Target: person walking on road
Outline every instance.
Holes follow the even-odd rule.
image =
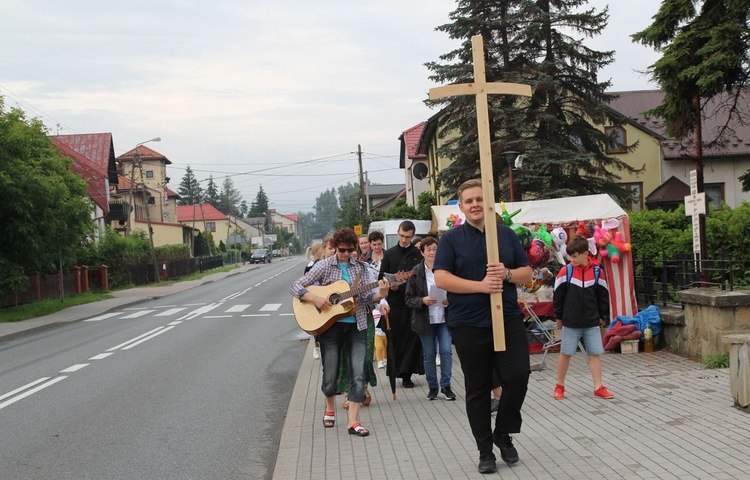
[[[466,223],[445,233],[440,241],[434,265],[435,284],[448,292],[448,319],[453,340],[465,378],[467,417],[480,454],[478,469],[480,473],[494,473],[497,469],[493,443],[499,447],[502,459],[509,465],[520,461],[510,434],[519,433],[522,422],[521,409],[525,399],[530,371],[528,342],[522,312],[518,304],[516,285],[530,282],[532,277],[528,258],[518,237],[509,227],[491,221],[486,224],[481,180],[468,180],[458,188],[459,209],[466,217]],[[502,293],[506,351],[494,352],[490,297],[491,293]],[[487,260],[485,228],[497,228],[500,262],[488,264]],[[499,378],[502,388],[494,429],[491,424],[491,390],[498,385],[493,380],[493,368]]]
[[[359,413],[362,402],[366,399],[365,390],[365,369],[366,359],[367,316],[365,308],[359,308],[354,315],[340,319],[324,332],[318,335],[321,351],[323,374],[321,389],[325,397],[325,412],[323,418],[323,427],[332,428],[335,424],[335,398],[340,356],[343,349],[348,353],[350,377],[348,419],[347,424],[349,434],[363,437],[369,435],[369,431],[362,426],[359,420]],[[316,263],[310,271],[291,285],[289,292],[303,302],[312,302],[319,311],[324,311],[332,306],[327,298],[312,293],[307,287],[316,284],[326,286],[343,279],[351,285],[358,279],[367,278],[367,265],[352,258],[351,253],[357,249],[357,238],[353,230],[344,228],[336,231],[332,239],[332,244],[336,249],[336,254]],[[381,279],[376,289],[359,294],[356,298],[360,305],[377,302],[388,295],[389,284],[386,279]]]
[[[392,363],[389,359],[387,366],[388,377],[402,378],[402,387],[412,389],[415,385],[411,377],[415,374],[424,375],[424,366],[421,342],[417,334],[411,330],[411,312],[405,302],[405,283],[397,286],[391,286],[391,291],[388,301],[390,308],[382,313],[390,312],[390,323],[391,329],[388,335],[388,342],[392,342],[394,357]],[[422,259],[421,252],[411,244],[416,229],[413,222],[406,220],[401,223],[398,229],[398,235],[399,243],[387,250],[381,262],[380,273],[381,279],[385,273],[410,272]]]
[[[427,398],[432,401],[441,393],[446,400],[455,400],[456,396],[451,389],[452,363],[452,339],[446,323],[446,307],[448,303],[443,290],[438,289],[435,285],[433,269],[434,261],[438,246],[438,241],[432,237],[427,237],[421,241],[419,248],[425,258],[414,270],[415,274],[408,279],[405,295],[406,304],[412,309],[411,326],[413,331],[419,335],[423,350],[423,361],[429,390]],[[440,370],[441,374],[439,381],[437,376],[436,345],[439,346]],[[439,299],[432,295],[440,295]]]

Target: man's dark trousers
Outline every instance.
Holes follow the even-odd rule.
[[[493,387],[493,368],[497,372],[503,388],[496,418],[495,433],[519,433],[522,422],[521,409],[526,395],[530,370],[528,341],[522,317],[505,321],[505,331],[506,351],[495,353],[491,328],[456,326],[451,330],[454,345],[460,361],[465,381],[467,415],[480,455],[492,452],[493,446],[493,432],[491,424],[491,398],[490,393]]]

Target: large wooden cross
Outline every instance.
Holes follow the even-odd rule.
[[[429,89],[429,98],[433,100],[450,96],[465,95],[474,95],[476,100],[479,148],[480,169],[485,212],[485,231],[488,259],[488,263],[494,263],[499,262],[499,253],[497,231],[495,224],[494,177],[493,173],[488,106],[488,94],[504,94],[530,97],[532,93],[529,85],[509,83],[488,83],[486,79],[483,42],[481,34],[471,37],[473,57],[474,83],[450,85]],[[491,304],[493,337],[495,351],[505,351],[504,319],[501,293],[492,293],[490,297]]]

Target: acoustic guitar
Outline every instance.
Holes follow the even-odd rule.
[[[331,303],[331,307],[320,311],[313,302],[305,302],[294,296],[292,304],[295,317],[299,327],[311,335],[317,335],[326,331],[340,319],[354,315],[357,310],[356,299],[355,297],[378,286],[378,282],[360,285],[353,288],[344,279],[325,286],[310,285],[307,289],[310,293],[325,298]],[[406,281],[414,273],[410,271],[384,275],[392,285],[397,285]]]

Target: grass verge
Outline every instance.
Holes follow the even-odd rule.
[[[60,299],[50,299],[3,309],[0,309],[0,323],[15,322],[48,315],[70,307],[95,302],[113,297],[112,295],[99,293],[93,293],[89,292],[84,294],[68,297],[61,301]]]
[[[729,353],[717,353],[706,355],[702,360],[702,364],[708,369],[729,368]]]

